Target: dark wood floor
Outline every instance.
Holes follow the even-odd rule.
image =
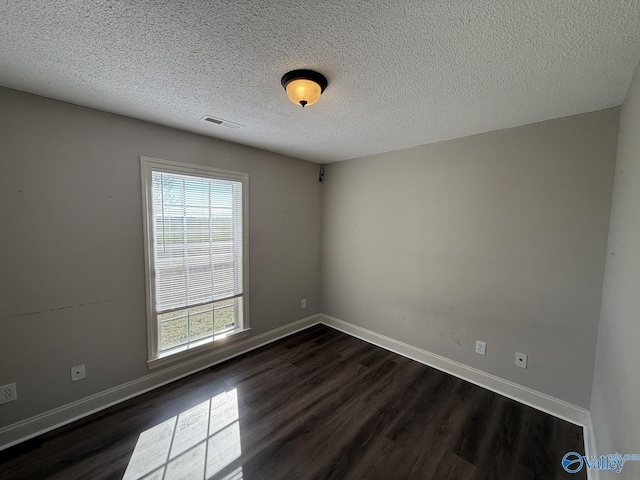
[[[581,428],[474,385],[323,326],[314,327],[121,404],[0,453],[0,479],[164,479],[183,478],[243,480],[284,479],[460,479],[471,480],[488,479],[586,479],[585,471],[571,475],[563,471],[560,458],[568,451],[584,452]]]

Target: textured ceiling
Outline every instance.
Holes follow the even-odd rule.
[[[419,0],[325,1],[127,0],[0,0],[0,85],[323,163],[419,145],[621,105],[640,54],[640,0],[517,0],[507,1]],[[289,102],[279,80],[288,69],[311,68],[324,73],[330,84],[316,105],[303,109]],[[226,129],[200,120],[207,113],[245,126],[239,130]]]

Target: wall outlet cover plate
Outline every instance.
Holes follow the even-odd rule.
[[[527,355],[522,353],[516,352],[515,357],[515,364],[520,367],[526,369],[527,367],[527,363],[528,357]]]

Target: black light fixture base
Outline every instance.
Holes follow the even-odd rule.
[[[281,84],[286,91],[287,86],[290,82],[295,80],[302,79],[310,80],[320,85],[321,89],[321,93],[324,91],[328,84],[326,77],[320,73],[312,70],[302,69],[298,69],[285,73],[281,80]]]

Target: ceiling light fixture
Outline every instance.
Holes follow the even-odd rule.
[[[320,73],[310,70],[300,69],[291,71],[283,75],[281,82],[287,93],[288,98],[295,104],[303,107],[316,103],[320,96],[327,86],[327,79]]]

